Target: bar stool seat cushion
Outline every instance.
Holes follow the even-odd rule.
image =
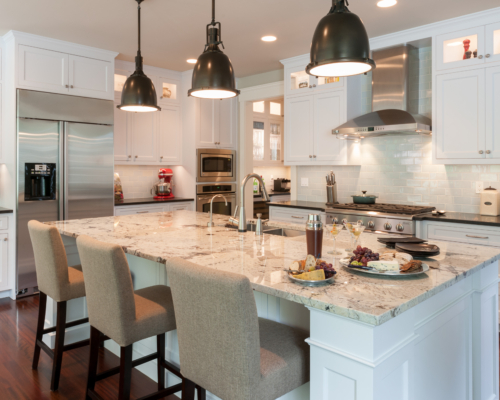
[[[255,398],[262,400],[271,400],[282,396],[309,381],[309,345],[304,341],[309,335],[304,331],[290,327],[267,319],[259,318],[260,354],[260,363],[261,377]]]
[[[81,265],[72,266],[68,267],[68,271],[69,283],[68,291],[72,299],[73,298],[79,298],[85,296],[85,291],[84,278]],[[70,299],[65,299],[68,300]]]

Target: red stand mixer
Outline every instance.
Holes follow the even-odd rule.
[[[174,198],[173,191],[173,171],[168,168],[160,168],[158,178],[159,176],[160,181],[153,186],[152,191],[155,194],[154,199],[161,200],[168,200]]]

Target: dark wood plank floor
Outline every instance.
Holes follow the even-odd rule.
[[[31,370],[38,306],[38,296],[33,296],[20,300],[0,299],[0,399],[5,400],[42,400],[51,399],[64,400],[84,399],[84,389],[86,385],[86,375],[88,359],[88,347],[77,349],[64,353],[60,384],[57,392],[50,392],[51,366],[51,358],[42,351],[38,370]],[[157,390],[157,384],[134,368],[132,376],[132,400],[141,397]],[[96,390],[106,399],[116,399],[118,395],[118,375],[97,383]],[[100,371],[119,365],[119,358],[105,349],[101,349],[99,367]],[[168,400],[179,399],[174,396],[168,396]]]

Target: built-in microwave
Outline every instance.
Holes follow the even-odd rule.
[[[223,149],[197,149],[197,182],[236,182],[236,151]]]

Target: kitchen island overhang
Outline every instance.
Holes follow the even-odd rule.
[[[164,265],[172,257],[180,257],[205,266],[248,275],[254,289],[259,316],[310,329],[310,336],[307,340],[311,347],[311,383],[300,388],[282,399],[449,399],[498,399],[498,249],[440,242],[441,254],[434,258],[437,265],[424,278],[399,281],[368,277],[339,268],[335,284],[325,288],[306,288],[290,283],[283,271],[293,260],[303,258],[306,247],[304,236],[291,238],[267,235],[257,238],[253,232],[241,233],[225,227],[226,217],[214,216],[215,227],[207,229],[208,214],[185,211],[179,212],[70,221],[54,223],[62,234],[71,261],[78,262],[74,238],[82,234],[121,245],[127,253],[136,289],[156,284],[169,284]],[[178,363],[176,334],[171,333],[167,342],[167,353],[172,361]],[[149,339],[134,347],[138,354],[147,354],[156,347]],[[374,234],[364,234],[364,245],[373,249],[381,248]],[[85,306],[75,304],[73,315],[75,319],[85,315]],[[155,380],[156,367],[146,365],[141,369]],[[76,341],[86,332],[73,333]],[[304,229],[300,226],[286,226],[290,229]],[[116,352],[117,347],[110,343],[110,348]]]

